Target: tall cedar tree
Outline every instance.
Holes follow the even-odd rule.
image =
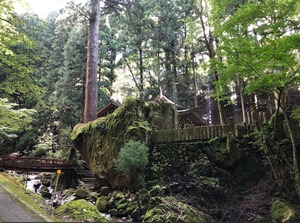
[[[97,112],[98,90],[97,82],[98,66],[98,50],[99,32],[100,0],[91,0],[91,12],[89,22],[88,38],[87,49],[87,57],[86,80],[85,98],[84,117],[84,123],[97,119]]]

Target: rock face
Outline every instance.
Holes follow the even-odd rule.
[[[173,197],[153,197],[150,201],[148,210],[144,216],[143,221],[146,222],[204,222],[208,221],[204,218],[204,214],[198,211],[192,207],[186,204],[179,202]]]
[[[150,103],[146,104],[139,100],[127,100],[124,106],[120,107],[113,113],[104,118],[100,118],[92,122],[85,124],[79,124],[74,127],[72,134],[72,139],[82,155],[93,175],[101,179],[105,179],[100,186],[109,186],[114,189],[120,189],[131,186],[125,177],[121,173],[117,173],[115,169],[113,160],[115,160],[124,144],[130,140],[145,142],[147,141],[153,127],[157,129],[164,127],[167,128],[173,123],[170,119],[172,111],[172,106],[165,103]]]

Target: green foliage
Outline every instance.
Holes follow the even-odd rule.
[[[300,116],[300,108],[297,108],[293,110],[291,116],[293,118],[297,119],[298,118],[299,120]]]
[[[295,222],[299,220],[300,218],[299,214],[292,208],[291,208],[289,204],[288,204],[284,201],[277,199],[272,203],[271,212],[271,216],[273,221],[278,222]]]
[[[221,37],[222,44],[218,49],[220,54],[224,56],[225,60],[217,65],[223,74],[217,84],[219,94],[222,95],[222,90],[228,85],[233,85],[234,82],[242,80],[247,82],[246,93],[252,94],[258,92],[271,94],[273,92],[279,90],[286,91],[300,83],[298,64],[300,58],[296,55],[299,50],[299,44],[300,38],[295,26],[300,23],[296,18],[299,13],[299,2],[295,0],[287,1],[277,1],[265,0],[263,1],[252,1],[242,6],[228,19],[222,25],[218,30]]]
[[[117,170],[122,171],[129,180],[131,180],[135,178],[139,178],[141,184],[143,183],[144,171],[149,162],[148,157],[148,147],[143,143],[135,141],[129,141],[129,142],[125,144],[122,148],[116,161],[117,169]]]
[[[0,90],[0,97],[6,97],[11,101],[15,102],[24,107],[32,107],[36,102],[42,90],[37,85],[34,74],[34,66],[39,60],[39,52],[36,47],[36,44],[31,40],[30,36],[25,33],[23,29],[24,20],[13,12],[13,8],[10,1],[6,0],[1,2],[0,11],[1,16],[0,21],[0,35],[1,39],[0,48],[1,52],[0,59],[0,71],[1,75]]]
[[[35,113],[35,111],[31,109],[18,109],[17,105],[13,103],[11,103],[6,99],[0,98],[0,144],[1,146],[9,144],[19,136],[26,132],[31,130],[33,121],[34,121],[33,116]]]
[[[178,201],[173,197],[152,197],[150,201],[150,206],[147,211],[145,215],[143,217],[143,221],[148,222],[204,222],[206,221],[202,213],[198,211],[194,208],[193,207]]]

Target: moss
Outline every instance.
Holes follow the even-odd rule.
[[[126,208],[125,211],[127,214],[131,214],[134,210],[138,208],[138,204],[137,201],[136,201],[129,203]]]
[[[96,202],[96,206],[98,210],[98,211],[103,212],[107,212],[108,208],[108,197],[106,196],[101,196],[103,197],[99,197]]]
[[[231,166],[238,160],[243,156],[243,149],[239,147],[239,146],[236,140],[233,136],[232,133],[229,133],[225,136],[220,138],[216,138],[209,141],[210,146],[211,145],[212,149],[209,154],[211,159],[212,160],[220,164],[222,164],[222,166],[230,167]]]
[[[118,212],[117,209],[110,209],[109,208],[108,213],[112,215],[110,216],[116,216]]]
[[[150,206],[143,218],[143,221],[148,222],[204,222],[205,220],[202,213],[198,211],[192,207],[188,205],[178,201],[173,197],[153,197],[150,201],[149,206]]]
[[[126,198],[122,198],[116,202],[116,206],[118,206],[118,205],[126,203]]]
[[[78,124],[74,127],[72,132],[71,135],[71,139],[73,140],[77,138],[78,136],[79,135],[85,131],[85,128],[86,124],[84,123],[80,123]]]
[[[127,206],[127,203],[120,203],[122,204],[118,204],[116,207],[117,210],[126,210]]]
[[[118,108],[112,113],[103,118],[101,118],[83,125],[80,124],[73,128],[72,137],[75,145],[79,150],[83,158],[87,163],[92,173],[96,176],[104,177],[114,189],[125,187],[129,185],[126,179],[120,174],[116,172],[114,162],[124,144],[131,140],[139,141],[143,142],[147,141],[148,136],[151,131],[151,126],[145,116],[147,107],[143,101],[130,99],[122,106]]]
[[[76,221],[88,221],[86,220],[101,222],[108,222],[108,220],[98,212],[97,208],[93,205],[89,203],[82,199],[80,200],[72,201],[68,202],[61,206],[56,209],[55,212],[58,215],[67,217],[75,220]]]
[[[88,193],[85,189],[81,188],[80,188],[76,190],[75,195],[77,197],[80,199],[85,199],[87,197]]]
[[[300,217],[298,213],[291,207],[283,201],[278,199],[277,199],[272,203],[271,212],[271,216],[273,221],[278,222],[284,222],[291,221],[295,222],[300,220]]]
[[[165,218],[165,214],[164,210],[157,208],[153,208],[146,212],[145,216],[144,217],[144,221],[147,222],[167,222],[167,220]]]

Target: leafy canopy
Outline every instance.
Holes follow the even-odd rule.
[[[10,141],[18,136],[18,134],[23,133],[23,132],[31,129],[32,128],[31,123],[34,121],[33,116],[35,113],[35,111],[31,109],[18,109],[14,108],[18,105],[9,102],[7,99],[0,98],[0,145],[6,143],[4,142]]]

